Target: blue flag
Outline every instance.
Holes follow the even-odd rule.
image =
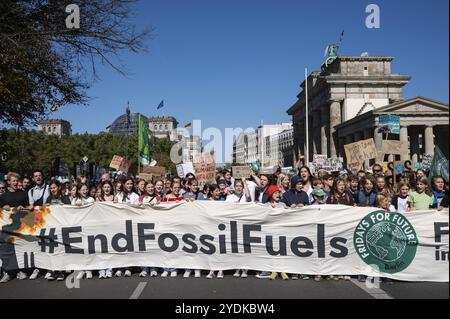
[[[164,101],[163,99],[157,108],[157,110],[162,109],[160,108],[164,107]]]

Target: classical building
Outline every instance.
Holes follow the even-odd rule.
[[[177,130],[177,125],[179,124],[175,118],[171,116],[162,116],[160,117],[150,117],[148,122],[149,124],[149,128],[152,134],[157,138],[167,138],[173,141],[178,141]]]
[[[438,101],[421,97],[414,98],[393,103],[389,105],[371,110],[363,114],[353,118],[335,127],[337,136],[339,140],[339,145],[342,145],[373,137],[377,150],[381,149],[382,140],[387,138],[403,141],[408,144],[408,153],[405,159],[399,155],[387,157],[383,160],[386,161],[412,159],[414,162],[421,161],[423,154],[434,154],[434,148],[436,144],[448,158],[449,156],[449,105]],[[389,136],[378,132],[379,122],[379,117],[383,115],[396,115],[400,117],[400,135],[389,134]],[[367,162],[365,166],[373,164],[371,162]]]
[[[401,116],[402,134],[402,139],[409,137],[411,157],[420,154],[420,136],[428,135],[428,151],[431,152],[433,142],[431,138],[433,129],[437,132],[447,132],[447,135],[441,137],[444,141],[434,140],[438,144],[448,144],[448,105],[423,98],[417,98],[404,101],[403,96],[403,87],[410,81],[410,77],[391,72],[392,57],[384,56],[338,56],[331,64],[320,72],[313,72],[307,77],[308,89],[308,100],[309,162],[314,154],[345,157],[344,145],[351,141],[373,138],[379,143],[380,137],[377,130],[378,114],[397,114]],[[301,85],[302,91],[297,97],[297,102],[288,109],[287,113],[292,116],[294,129],[294,149],[296,158],[305,158],[306,152],[306,124],[305,81]],[[432,124],[435,129],[425,127]],[[415,115],[411,115],[410,111],[414,111]]]
[[[112,134],[128,134],[137,134],[139,127],[139,113],[130,113],[129,120],[127,114],[124,114],[118,117],[111,125],[106,128],[106,131]],[[148,125],[148,121],[147,117],[146,117],[141,114],[143,118],[146,125]]]
[[[43,120],[38,122],[38,130],[43,132],[47,135],[57,135],[61,137],[62,136],[70,136],[72,132],[70,122],[60,119],[52,119],[50,120]]]

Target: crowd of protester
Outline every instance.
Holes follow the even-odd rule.
[[[391,212],[407,213],[416,210],[441,210],[448,207],[448,185],[441,176],[428,177],[426,171],[420,170],[399,176],[394,184],[392,177],[384,175],[381,165],[375,164],[370,171],[361,171],[354,175],[345,173],[331,174],[322,169],[313,175],[307,166],[299,167],[296,175],[284,174],[279,170],[273,174],[253,174],[247,179],[234,179],[230,170],[223,169],[217,177],[215,183],[201,186],[194,174],[190,173],[183,178],[177,177],[148,181],[121,176],[113,180],[108,173],[103,174],[99,183],[90,183],[85,176],[78,176],[74,182],[66,181],[62,183],[55,179],[45,182],[42,171],[36,169],[30,177],[21,177],[17,174],[12,172],[7,175],[6,182],[0,181],[0,208],[7,211],[14,209],[18,211],[31,209],[35,206],[54,205],[88,205],[95,202],[125,203],[132,205],[162,205],[166,202],[194,201],[198,200],[221,201],[236,203],[248,203],[255,202],[277,208],[291,209],[314,205],[336,204],[359,207],[375,207]],[[47,280],[63,280],[68,272],[54,271],[45,271],[41,269],[23,269],[14,271],[2,271],[1,283],[7,282],[13,278],[34,280],[43,274]],[[176,277],[180,270],[172,268],[158,269],[150,266],[140,268],[139,276],[144,277],[149,276]],[[106,269],[98,270],[99,279],[132,275],[134,268]],[[261,271],[255,277],[275,279],[279,275],[284,279],[310,279],[308,275],[290,274]],[[207,270],[207,278],[224,278],[224,271]],[[201,277],[202,271],[198,269],[185,269],[183,276],[189,278],[193,272],[195,277]],[[80,271],[77,278],[93,279],[94,271]],[[237,269],[234,273],[235,277],[247,278],[248,269]],[[327,276],[328,280],[350,279],[344,276]],[[320,281],[323,276],[317,275],[313,280]],[[365,280],[364,276],[358,276],[359,281]],[[5,245],[0,242],[0,250]]]

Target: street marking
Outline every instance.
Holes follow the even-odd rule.
[[[383,290],[379,288],[369,288],[367,287],[365,282],[360,282],[357,280],[353,278],[349,280],[357,286],[376,299],[394,299],[393,297]]]
[[[138,284],[138,285],[129,299],[138,299],[140,296],[142,292],[145,288],[147,284],[147,282],[142,282]]]

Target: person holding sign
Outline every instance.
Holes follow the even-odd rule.
[[[421,179],[417,181],[416,187],[416,191],[409,193],[409,199],[411,203],[411,210],[428,210],[433,205],[434,197],[429,187],[428,179],[426,177],[422,177]]]

